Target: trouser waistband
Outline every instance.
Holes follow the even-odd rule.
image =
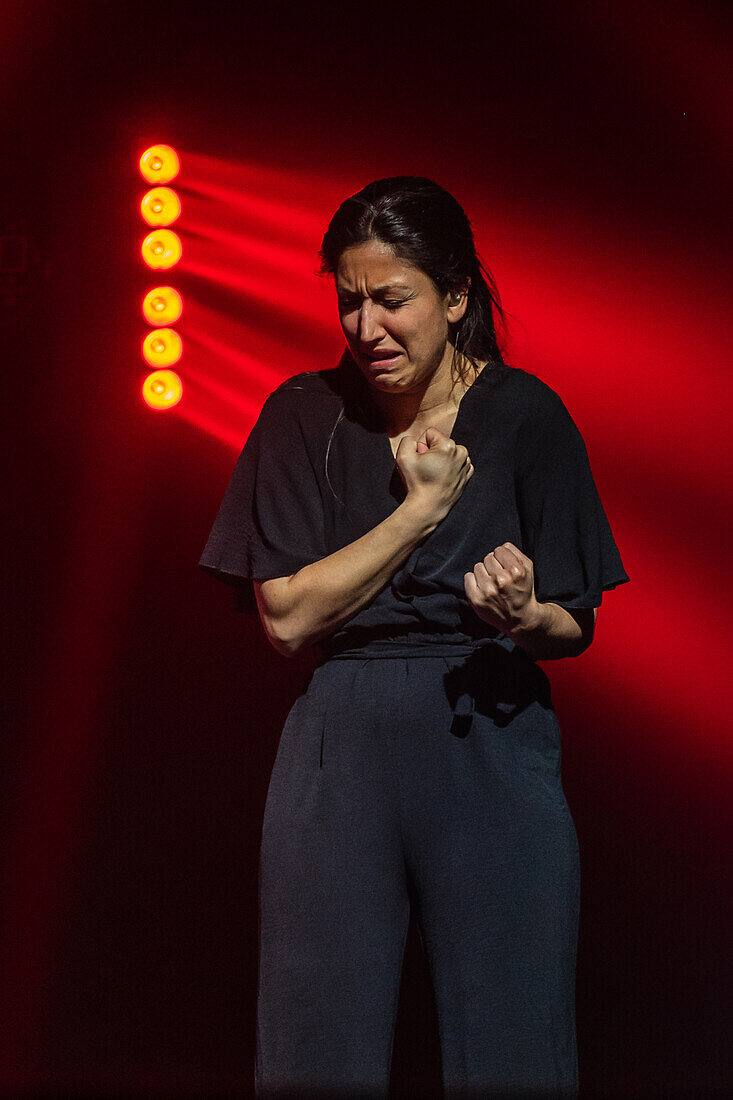
[[[428,657],[468,657],[490,645],[496,645],[495,639],[484,639],[463,643],[392,639],[381,639],[366,644],[323,654],[320,664],[334,660],[357,659],[363,660],[393,658],[403,658],[416,659]],[[454,716],[462,716],[462,721],[454,724],[453,731],[465,737],[471,727],[474,710],[474,697],[470,681],[473,670],[468,664],[461,670],[456,670],[458,677],[456,697],[452,707]]]
[[[333,651],[324,650],[322,661],[337,659],[382,659],[392,657],[407,657],[412,658],[438,656],[468,656],[490,644],[495,644],[495,639],[483,639],[465,643],[453,643],[433,641],[405,641],[401,639],[381,639],[377,641],[371,641],[362,646],[356,646]]]

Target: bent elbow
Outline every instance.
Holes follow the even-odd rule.
[[[291,657],[296,655],[302,647],[302,643],[297,639],[287,634],[279,628],[271,621],[267,621],[262,617],[262,622],[267,638],[274,649],[281,655],[285,657]]]
[[[288,596],[291,576],[263,580],[255,579],[253,582],[260,619],[266,635],[270,643],[277,652],[286,657],[294,656],[302,647],[302,640],[296,636],[292,626],[292,613]]]
[[[277,646],[278,652],[285,657],[293,657],[299,654],[304,647],[304,643],[291,641],[286,643],[280,642]]]
[[[570,613],[575,620],[580,630],[580,636],[577,640],[577,642],[569,656],[575,657],[579,656],[589,648],[593,641],[595,633],[595,628],[597,612],[596,608],[584,609],[570,610]]]
[[[261,620],[267,636],[270,643],[277,652],[286,657],[293,657],[302,651],[309,641],[288,627],[288,621],[284,619],[276,619],[270,616],[261,616]]]

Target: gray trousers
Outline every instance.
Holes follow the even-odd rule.
[[[403,956],[412,898],[436,996],[445,1096],[450,1097],[573,1097],[578,1089],[575,1020],[575,977],[580,881],[578,839],[561,783],[561,736],[544,673],[520,651],[495,643],[480,647],[412,647],[384,644],[332,657],[316,668],[305,690],[296,700],[283,727],[266,801],[260,852],[259,962],[255,1091],[261,1097],[387,1097]]]

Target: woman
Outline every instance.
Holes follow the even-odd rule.
[[[401,177],[375,181],[340,205],[322,241],[322,271],[334,277],[347,351],[337,368],[296,374],[269,395],[239,459],[199,565],[236,587],[240,610],[258,611],[272,646],[285,655],[315,644],[319,663],[286,719],[269,785],[261,844],[256,1090],[259,1096],[387,1096],[403,952],[411,908],[415,911],[435,990],[446,1096],[563,1096],[577,1092],[574,992],[579,896],[579,845],[561,783],[561,736],[546,675],[534,661],[577,655],[590,645],[602,592],[627,581],[578,430],[559,396],[536,376],[503,363],[493,321],[503,314],[492,279],[477,257],[470,224],[458,201],[430,179]]]

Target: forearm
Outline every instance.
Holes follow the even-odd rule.
[[[433,531],[438,524],[429,522],[408,497],[388,517],[363,536],[332,554],[302,568],[290,578],[287,590],[287,609],[278,626],[281,644],[291,654],[335,631],[372,600],[425,537]]]
[[[592,639],[595,618],[593,609],[587,608],[579,609],[573,613],[555,603],[537,603],[537,614],[535,619],[524,628],[519,628],[509,633],[510,638],[535,660],[549,660],[577,656],[587,648]]]

